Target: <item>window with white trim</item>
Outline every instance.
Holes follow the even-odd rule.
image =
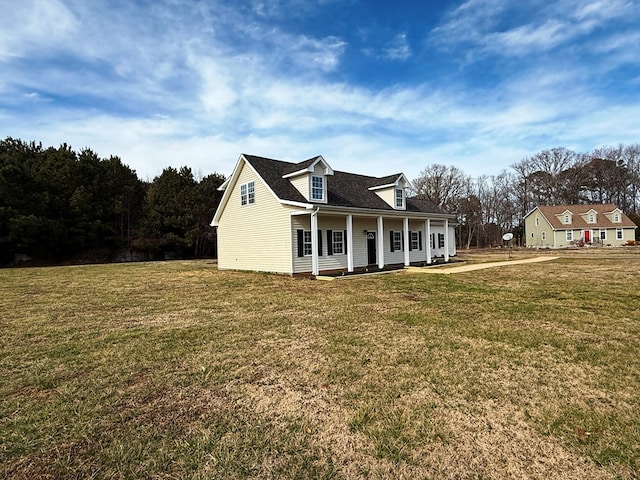
[[[398,231],[394,231],[393,234],[393,251],[399,251],[403,249],[402,242],[402,232]]]
[[[240,185],[240,192],[241,204],[242,206],[255,203],[255,183],[252,181],[247,183]]]
[[[344,231],[332,231],[332,254],[344,254]]]
[[[312,254],[312,236],[311,231],[304,231],[303,234],[303,255],[306,256],[311,256]]]
[[[592,212],[590,215],[589,213],[589,219],[588,223],[595,223],[595,216]]]
[[[564,222],[565,224],[569,224],[571,223],[571,219],[570,215],[565,215],[564,218]]]
[[[541,240],[546,240],[546,232],[541,232]]]
[[[607,233],[606,229],[600,229],[599,234],[600,241],[601,240],[606,240],[607,238]]]
[[[621,217],[619,213],[615,213],[614,216],[614,223],[619,223],[621,221]]]
[[[540,225],[540,221],[539,217],[536,217],[535,220],[535,226],[539,226]]]
[[[622,240],[623,238],[623,229],[619,228],[617,229],[616,230],[616,239],[618,240]]]
[[[311,179],[311,191],[312,197],[311,195],[312,200],[320,201],[324,201],[325,197],[324,178],[321,176],[317,176],[313,175]]]
[[[400,209],[404,207],[404,193],[403,189],[396,189],[395,192],[395,198],[396,208],[400,208]]]
[[[573,241],[573,231],[571,230],[566,230],[566,241]]]
[[[420,250],[419,234],[420,233],[416,231],[412,231],[411,233],[410,231],[411,245],[411,250]]]
[[[445,235],[440,233],[438,235],[438,248],[444,248],[445,246]]]

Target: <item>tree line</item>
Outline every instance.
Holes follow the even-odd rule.
[[[458,213],[457,240],[461,248],[494,246],[502,244],[502,235],[506,232],[513,232],[516,243],[524,244],[524,216],[537,205],[555,205],[612,203],[621,208],[636,224],[640,225],[640,144],[601,147],[589,153],[579,153],[563,147],[543,150],[530,157],[521,159],[497,175],[468,176],[458,167],[434,164],[425,168],[413,182],[413,193],[429,200],[444,210]]]
[[[221,198],[218,188],[225,180],[225,176],[215,173],[201,177],[185,166],[178,169],[169,167],[151,181],[144,181],[118,157],[101,158],[88,147],[77,152],[67,145],[44,148],[41,144],[10,138],[0,141],[0,265],[31,259],[47,263],[137,260],[217,256],[215,231],[209,224]],[[524,238],[524,216],[537,205],[588,203],[614,203],[640,226],[640,144],[600,148],[585,154],[562,148],[544,150],[515,163],[497,175],[468,176],[458,167],[432,163],[412,183],[413,194],[428,199],[441,209],[458,213],[457,240],[460,248],[501,245],[504,232],[513,232],[517,243],[522,243]]]
[[[179,169],[168,167],[150,182],[139,179],[137,173],[115,156],[101,158],[88,147],[77,152],[67,145],[44,148],[41,144],[10,138],[0,141],[0,266],[19,260],[34,260],[48,263],[135,260],[216,256],[215,233],[209,224],[221,197],[218,187],[224,182],[225,177],[216,173],[199,178],[186,166]]]

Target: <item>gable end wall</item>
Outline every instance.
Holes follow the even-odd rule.
[[[290,223],[290,208],[285,207],[278,202],[259,177],[247,164],[243,163],[236,182],[228,186],[232,191],[220,218],[218,229],[218,248],[219,252],[218,269],[230,269],[263,271],[292,274]],[[255,204],[241,206],[240,201],[240,185],[250,181],[255,181]]]

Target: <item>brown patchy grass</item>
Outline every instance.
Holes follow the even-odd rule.
[[[638,290],[640,249],[620,249],[563,253],[560,260],[443,276],[394,274],[328,282],[240,272],[220,272],[207,261],[0,270],[0,478],[470,478],[640,478],[640,294]],[[505,260],[505,251],[470,253],[471,262]]]

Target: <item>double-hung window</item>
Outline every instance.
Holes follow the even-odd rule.
[[[333,238],[332,239],[332,254],[344,254],[344,231],[333,231],[332,234]]]
[[[413,231],[411,233],[410,231],[411,245],[411,250],[420,250],[419,232]]]
[[[571,242],[569,241],[573,241],[573,231],[571,230],[566,230],[566,241]]]
[[[440,233],[438,235],[438,248],[444,248],[445,246],[445,235]]]
[[[601,240],[606,240],[607,238],[607,233],[606,229],[600,229],[599,234],[600,241]]]
[[[311,186],[312,200],[320,201],[324,201],[325,197],[324,178],[320,176],[313,175],[311,181]]]
[[[398,231],[394,231],[393,234],[393,251],[400,251],[403,249],[402,246],[402,232]]]
[[[396,189],[395,192],[395,198],[396,208],[401,209],[404,207],[404,191],[401,189]]]
[[[311,231],[304,231],[303,234],[303,255],[306,256],[311,256],[312,254],[312,236]]]
[[[616,239],[618,240],[622,240],[623,238],[623,229],[618,228],[617,230],[616,228]]]
[[[253,181],[240,185],[240,191],[241,205],[255,204],[255,184]]]

